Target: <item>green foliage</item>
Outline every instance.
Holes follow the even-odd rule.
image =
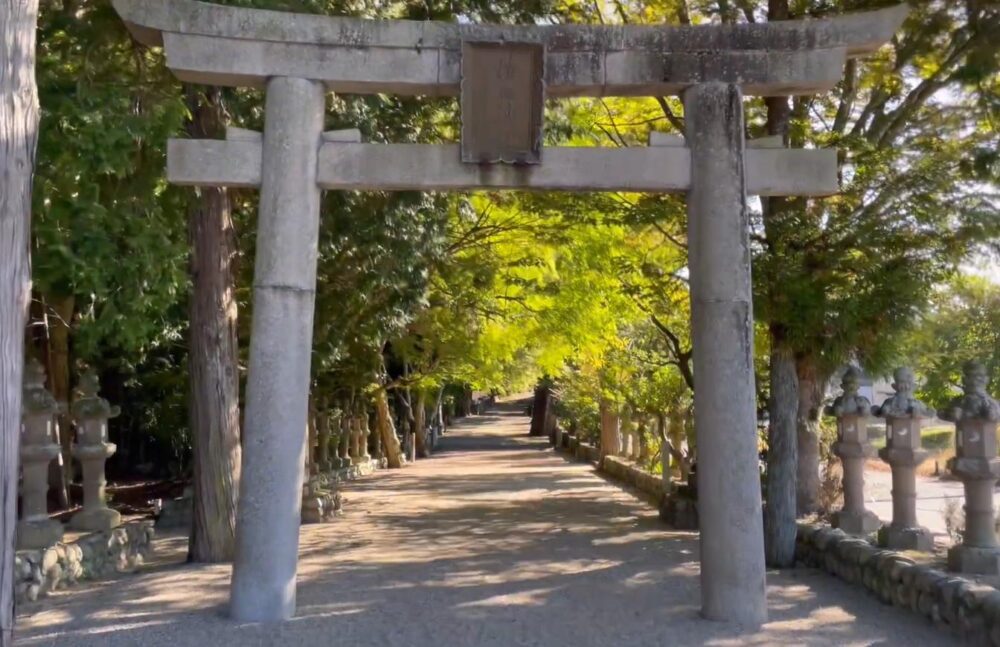
[[[690,409],[693,384],[687,280],[686,214],[682,197],[623,194],[440,194],[339,192],[326,195],[322,206],[313,371],[315,393],[337,400],[384,388],[457,396],[465,388],[512,392],[546,375],[557,383],[561,415],[574,419],[583,433],[597,433],[599,400],[636,414],[684,414]],[[758,375],[766,371],[769,333],[778,328],[800,357],[807,355],[827,370],[853,356],[878,371],[910,348],[934,403],[949,394],[962,360],[972,357],[988,360],[996,388],[1000,363],[996,287],[961,280],[949,291],[934,291],[973,253],[1000,239],[996,191],[1000,169],[1000,63],[993,35],[1000,31],[1000,16],[991,4],[919,0],[900,37],[871,59],[848,63],[845,82],[828,95],[796,98],[790,105],[789,144],[838,148],[844,192],[829,200],[752,202]],[[167,187],[163,178],[165,141],[182,132],[187,113],[180,86],[170,77],[158,52],[134,45],[106,0],[42,4],[37,73],[43,109],[34,219],[34,279],[39,302],[71,294],[78,305],[72,323],[72,357],[101,367],[125,409],[118,424],[131,438],[148,437],[178,465],[186,453],[186,212],[192,192]],[[761,21],[767,19],[765,2],[716,3],[679,0],[593,4],[570,0],[490,1],[232,0],[223,4],[365,17],[533,23],[584,22],[645,24]],[[684,132],[683,108],[676,97],[579,99],[548,102],[545,145],[644,146],[651,131]],[[325,126],[360,129],[367,141],[435,142],[456,140],[459,120],[454,99],[334,96]],[[249,333],[256,194],[232,192],[240,253],[238,288],[243,351]],[[260,130],[263,123],[262,92],[225,91],[232,123]],[[837,13],[884,4],[875,1],[789,2],[793,17]],[[748,134],[762,135],[769,112],[761,100],[747,100]],[[900,333],[920,321],[912,339]]]
[[[976,3],[959,10],[947,1],[916,2],[900,36],[873,57],[848,63],[845,80],[833,94],[796,98],[791,107],[790,141],[795,145],[834,146],[840,151],[842,190],[837,197],[808,203],[798,200],[780,210],[773,200],[765,205],[755,258],[755,307],[759,318],[780,329],[799,355],[812,355],[826,371],[854,356],[875,372],[887,369],[899,350],[900,331],[910,326],[925,307],[934,285],[946,279],[975,250],[1000,235],[1000,209],[983,191],[983,182],[997,182],[995,158],[984,151],[995,151],[1000,140],[995,118],[1000,62],[992,36],[1000,26],[1000,10]],[[761,132],[765,113],[750,111],[750,130]],[[877,2],[849,3],[855,11],[881,4]],[[806,9],[793,2],[793,14]]]
[[[181,196],[168,189],[163,177],[166,139],[179,131],[186,113],[175,83],[167,77],[160,56],[149,51],[136,51],[116,14],[104,2],[79,2],[60,9],[49,5],[40,15],[37,75],[42,106],[33,220],[35,289],[42,295],[73,295],[78,302],[73,341],[75,357],[93,362],[117,354],[123,362],[140,361],[152,346],[173,343],[184,326],[170,316],[172,307],[185,292],[186,239]]]
[[[982,361],[988,371],[990,392],[995,395],[1000,394],[1000,285],[980,277],[964,276],[933,292],[933,306],[906,341],[907,360],[912,363],[922,379],[920,395],[929,405],[942,407],[961,390],[962,363],[971,360]]]

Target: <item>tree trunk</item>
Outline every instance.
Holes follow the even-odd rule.
[[[770,423],[768,433],[767,473],[765,519],[765,553],[767,564],[773,567],[793,566],[797,530],[796,521],[796,424],[795,415],[798,396],[794,354],[783,341],[780,335],[772,331],[771,338],[770,378],[771,396],[769,404]]]
[[[774,257],[767,259],[776,265],[766,277],[769,284],[767,295],[771,311],[776,313],[769,322],[771,344],[769,417],[765,522],[765,558],[768,565],[775,567],[793,565],[797,530],[796,517],[797,443],[795,425],[798,403],[798,388],[793,350],[787,345],[780,317],[787,316],[786,298],[781,286],[780,265],[789,231],[798,225],[789,215],[801,203],[782,197],[762,198],[763,222],[769,253]],[[767,110],[766,130],[768,135],[781,135],[786,146],[790,143],[789,127],[792,108],[788,97],[770,97],[764,100]],[[768,21],[781,21],[790,19],[788,0],[768,0]]]
[[[415,404],[413,406],[413,430],[415,435],[416,449],[416,455],[420,458],[426,458],[430,456],[431,452],[427,432],[425,394],[423,391],[418,391]]]
[[[472,415],[473,390],[467,385],[463,387],[461,405],[461,414],[464,418]]]
[[[529,435],[534,436],[541,436],[545,434],[546,423],[550,392],[547,382],[541,382],[536,386],[534,396],[532,408],[532,417],[529,429]]]
[[[192,438],[194,471],[193,515],[189,559],[198,562],[220,562],[233,560],[237,506],[241,465],[237,324],[234,271],[236,252],[229,196],[225,189],[205,187],[188,211],[189,237],[191,246],[190,349],[189,355],[190,389],[189,413]],[[225,118],[219,88],[210,88],[204,95],[190,85],[185,90],[192,118],[187,131],[194,138],[216,137],[223,131]]]
[[[47,314],[49,347],[47,368],[50,390],[55,399],[64,405],[58,417],[58,432],[61,449],[58,465],[59,472],[52,485],[55,489],[60,507],[64,509],[69,507],[68,485],[73,482],[74,472],[71,452],[72,440],[72,430],[68,404],[70,400],[70,385],[71,381],[69,339],[72,319],[75,309],[75,296],[47,295],[46,301],[49,312]]]
[[[0,149],[0,647],[12,647],[14,626],[13,574],[22,396],[24,336],[31,290],[30,251],[31,198],[39,115],[38,97],[34,71],[38,0],[0,0]]]
[[[798,466],[797,475],[797,508],[799,516],[816,512],[819,508],[820,486],[819,466],[820,462],[820,439],[819,416],[825,390],[825,379],[820,373],[813,358],[809,356],[801,356],[796,359],[796,367],[798,380],[797,437]]]
[[[401,468],[404,464],[401,447],[394,428],[385,389],[378,389],[375,398],[377,431],[381,436],[383,447],[389,468]]]

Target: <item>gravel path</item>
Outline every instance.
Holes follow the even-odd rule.
[[[382,473],[346,487],[346,514],[333,523],[302,528],[298,617],[280,625],[235,624],[223,617],[229,577],[228,566],[159,565],[145,573],[57,594],[33,614],[19,618],[19,645],[125,646],[308,645],[451,647],[517,645],[626,647],[644,645],[951,645],[951,637],[915,616],[884,605],[828,575],[809,570],[769,573],[770,623],[757,633],[699,619],[697,543],[695,534],[666,531],[650,508],[597,475],[590,465],[566,462],[540,441],[526,437],[527,419],[510,411],[481,416],[450,431],[436,456],[403,470]]]

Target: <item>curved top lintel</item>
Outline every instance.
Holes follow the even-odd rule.
[[[401,20],[372,20],[238,8],[188,0],[113,0],[114,5],[136,39],[148,45],[162,45],[162,32],[170,32],[242,40],[299,43],[339,47],[372,47],[458,50],[462,40],[544,42],[548,51],[613,51],[636,50],[666,53],[688,53],[727,50],[800,50],[846,48],[848,56],[859,56],[871,53],[889,40],[899,28],[909,11],[904,4],[877,10],[827,18],[750,24],[686,26],[558,25],[509,26]]]

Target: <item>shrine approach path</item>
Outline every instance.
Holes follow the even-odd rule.
[[[512,405],[460,422],[444,437],[436,455],[401,470],[384,471],[344,487],[345,514],[331,523],[302,527],[297,617],[278,625],[236,624],[224,617],[230,570],[229,566],[168,563],[183,553],[183,537],[162,538],[160,562],[142,573],[60,592],[18,620],[18,645],[113,646],[317,645],[427,647],[515,646],[790,645],[954,645],[952,637],[916,616],[888,606],[826,574],[809,569],[768,572],[769,623],[757,632],[699,619],[698,547],[696,534],[667,530],[649,505],[599,476],[591,465],[569,461],[554,453],[543,439],[528,438],[528,419]]]

